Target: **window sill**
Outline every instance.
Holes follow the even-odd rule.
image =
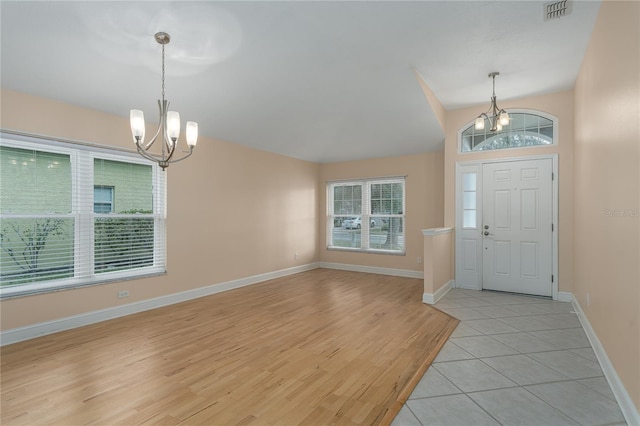
[[[353,248],[333,246],[327,246],[326,249],[330,251],[336,251],[353,252],[371,254],[378,254],[400,256],[406,256],[406,251],[385,250],[379,249],[369,249]]]

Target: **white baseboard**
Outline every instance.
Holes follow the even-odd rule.
[[[170,305],[210,295],[298,273],[318,268],[317,262],[305,265],[299,266],[239,279],[173,294],[123,305],[50,321],[4,331],[0,333],[0,346],[6,345],[87,325],[153,309]]]
[[[454,281],[450,279],[450,281],[440,288],[434,293],[423,293],[423,303],[430,304],[435,304],[451,290],[454,286]]]
[[[318,262],[317,265],[320,268],[343,270],[378,274],[413,278],[424,279],[424,271],[419,271],[409,270],[388,268],[365,266],[359,265],[325,262]]]
[[[571,292],[558,292],[557,299],[557,301],[562,302],[567,302],[571,303],[574,300],[573,295]]]
[[[585,314],[577,300],[572,295],[571,300],[572,305],[585,332],[591,344],[594,351],[605,376],[618,403],[628,425],[640,425],[640,415],[616,371],[608,357],[602,345],[590,324]],[[558,299],[560,301],[560,294]]]

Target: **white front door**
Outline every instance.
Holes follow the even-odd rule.
[[[545,296],[552,296],[553,211],[552,194],[552,175],[553,167],[551,159],[538,159],[484,164],[482,168],[482,226],[481,230],[482,246],[482,288],[487,289]]]

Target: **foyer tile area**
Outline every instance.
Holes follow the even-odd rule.
[[[626,425],[624,418],[599,365],[588,340],[570,304],[540,298],[483,291],[453,289],[434,306],[461,320],[459,325],[425,374],[391,425],[400,426],[528,425]]]

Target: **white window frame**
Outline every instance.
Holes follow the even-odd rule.
[[[4,132],[0,133],[0,146],[70,155],[72,180],[71,190],[72,196],[72,212],[66,216],[74,218],[74,277],[9,286],[0,287],[0,299],[9,298],[105,283],[165,274],[166,267],[166,175],[157,164],[141,157],[133,152],[85,143]],[[153,214],[135,216],[154,218],[154,260],[152,266],[114,272],[104,272],[96,274],[94,270],[94,218],[108,215],[94,213],[93,204],[94,187],[93,180],[93,169],[94,159],[101,159],[147,165],[152,167],[153,195]]]
[[[327,250],[350,251],[369,253],[400,255],[406,255],[406,240],[405,236],[406,222],[406,176],[392,177],[387,177],[333,181],[328,181],[326,187],[326,214],[327,218],[326,223],[326,246]],[[333,241],[334,221],[336,217],[345,216],[344,214],[336,214],[333,212],[334,204],[334,193],[333,188],[337,186],[355,186],[358,185],[362,186],[361,213],[348,214],[348,216],[361,216],[361,226],[360,230],[361,234],[361,244],[360,248],[345,247],[333,245]],[[381,217],[402,218],[402,230],[399,236],[403,241],[401,250],[389,250],[369,247],[370,239],[370,226],[371,218]],[[371,209],[371,186],[374,184],[388,184],[391,183],[402,183],[402,200],[403,210],[402,214],[372,214]]]

